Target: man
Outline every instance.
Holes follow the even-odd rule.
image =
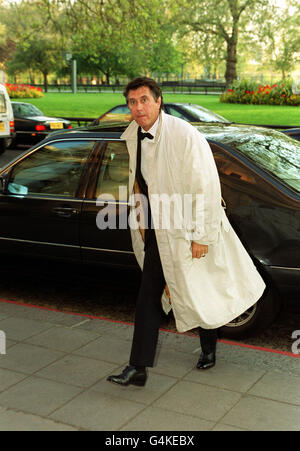
[[[122,136],[126,141],[130,158],[129,193],[140,191],[149,202],[144,215],[150,217],[143,233],[139,228],[131,228],[132,244],[137,259],[143,271],[141,285],[137,301],[134,333],[129,364],[120,375],[109,376],[108,381],[125,386],[130,384],[144,386],[147,379],[147,367],[153,366],[159,330],[162,307],[166,314],[172,307],[178,331],[183,332],[198,327],[202,352],[197,364],[198,369],[208,369],[215,365],[217,329],[240,315],[261,297],[265,288],[264,283],[228,221],[221,205],[221,192],[218,174],[210,148],[205,138],[190,124],[180,119],[165,114],[162,110],[162,96],[160,88],[155,81],[146,77],[141,77],[129,82],[124,92],[133,120]],[[191,208],[184,213],[178,204],[174,207],[181,220],[181,228],[172,217],[168,228],[161,227],[161,213],[156,200],[158,195],[165,199],[169,199],[176,194],[180,200],[189,196]]]

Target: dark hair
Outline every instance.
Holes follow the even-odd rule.
[[[126,99],[127,104],[128,102],[128,97],[129,91],[139,89],[137,88],[143,87],[145,86],[149,88],[154,99],[155,99],[156,102],[160,96],[161,98],[161,105],[160,109],[162,109],[163,104],[163,100],[161,88],[160,87],[156,81],[148,77],[137,77],[129,82],[125,88],[123,94]]]

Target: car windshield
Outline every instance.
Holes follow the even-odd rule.
[[[230,121],[229,121],[223,117],[205,108],[195,104],[183,104],[179,106],[184,110],[191,113],[196,116],[201,122],[215,122],[230,123]]]
[[[252,127],[248,129],[242,126],[235,125],[225,126],[214,127],[198,126],[199,131],[203,133],[207,138],[227,145],[234,149],[236,149],[254,161],[257,165],[273,174],[287,185],[300,193],[300,142],[287,136],[280,132],[275,130],[267,130],[263,128],[256,127]]]
[[[43,116],[43,114],[38,108],[31,104],[24,103],[20,104],[14,103],[16,104],[12,104],[13,108],[14,114],[24,116]]]

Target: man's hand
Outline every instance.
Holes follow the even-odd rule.
[[[192,258],[200,258],[205,256],[208,252],[208,246],[206,245],[199,244],[193,241],[192,242]]]

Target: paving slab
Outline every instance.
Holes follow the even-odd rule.
[[[109,362],[119,364],[126,364],[128,361],[128,357],[130,353],[131,344],[117,337],[112,337],[108,335],[108,336],[101,337],[93,341],[87,345],[82,347],[74,352],[76,355],[80,355]]]
[[[300,383],[299,376],[292,376],[286,373],[271,371],[273,372],[269,371],[249,390],[249,394],[266,398],[278,401],[292,404],[300,406]]]
[[[95,318],[88,321],[84,321],[76,327],[79,329],[92,331],[99,334],[99,335],[103,335],[111,337],[116,337],[121,338],[128,341],[131,341],[133,334],[133,329],[132,324],[127,324],[114,321],[100,320]]]
[[[116,365],[109,363],[84,357],[69,354],[54,363],[49,365],[45,368],[35,373],[36,375],[59,382],[80,387],[89,387],[98,382],[101,377],[108,376],[115,369]]]
[[[42,322],[23,318],[10,317],[0,321],[0,330],[5,331],[6,337],[7,339],[11,339],[21,341],[27,338],[35,335],[46,329],[49,329],[52,325],[46,321]]]
[[[14,385],[19,382],[23,379],[27,377],[25,374],[18,373],[14,371],[3,369],[0,368],[0,393],[4,391],[13,385]]]
[[[170,411],[164,409],[153,407],[149,407],[131,421],[126,424],[121,430],[124,431],[144,431],[150,429],[154,431],[171,431],[175,432],[182,431],[209,431],[213,429],[215,423],[195,417],[195,416],[188,415]]]
[[[196,383],[184,381],[179,381],[169,392],[162,396],[153,405],[158,408],[158,407],[183,414],[192,415],[205,420],[216,421],[220,420],[241,398],[241,394],[236,392],[231,391]]]
[[[252,431],[299,431],[300,427],[300,407],[293,405],[286,404],[259,397],[250,396],[246,396],[229,411],[222,419],[223,424],[240,427]]]
[[[21,412],[6,408],[0,407],[0,431],[13,431],[17,432],[22,431],[26,432],[29,431],[47,431],[51,432],[58,431],[63,431],[70,432],[78,430],[71,426],[48,419],[39,416]]]
[[[217,365],[208,371],[198,372],[200,371],[194,368],[191,372],[184,377],[184,380],[208,385],[225,389],[245,393],[258,381],[262,378],[265,373],[265,371],[261,369],[256,369],[236,364],[232,364],[229,362],[219,361]]]
[[[73,425],[80,428],[89,429],[97,431],[114,431],[119,430],[132,419],[136,417],[138,413],[144,410],[144,405],[136,402],[126,400],[120,397],[89,390],[81,394],[51,415],[49,418]]]
[[[29,343],[34,345],[38,345],[55,350],[65,352],[71,352],[76,350],[98,338],[99,338],[99,334],[90,331],[74,329],[73,327],[51,325],[51,327],[45,331],[36,335],[25,340],[26,343]]]
[[[70,385],[71,384],[64,384],[32,376],[27,378],[10,388],[0,394],[0,406],[4,406],[39,415],[46,416],[61,406],[81,392],[81,389]]]
[[[45,366],[57,360],[62,357],[64,353],[58,351],[50,350],[45,350],[45,348],[24,343],[18,343],[8,349],[6,354],[0,356],[0,368],[10,369],[10,370],[18,372],[22,372],[27,374],[31,374]]]

